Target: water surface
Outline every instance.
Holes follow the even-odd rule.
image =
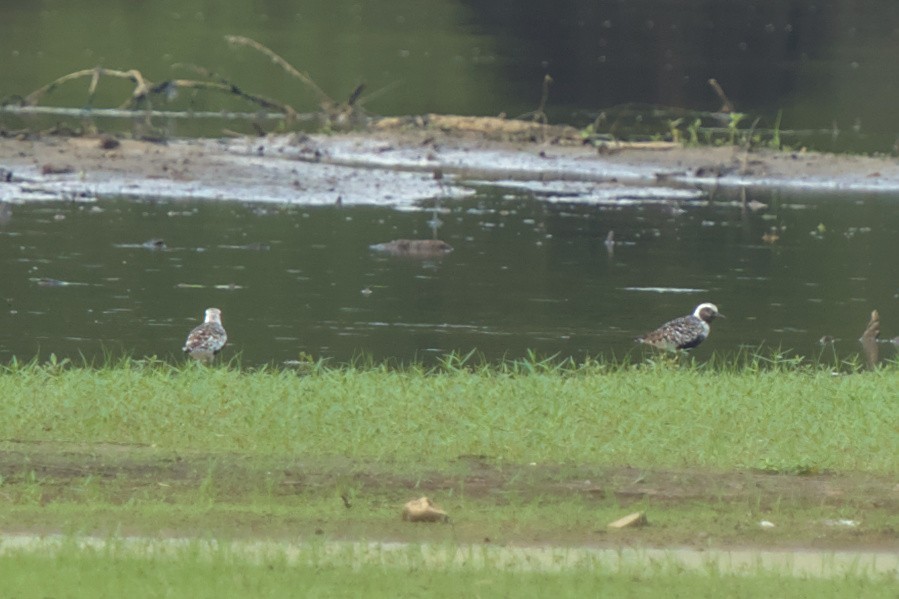
[[[232,202],[143,202],[107,199],[94,203],[37,203],[13,206],[0,228],[0,278],[3,282],[3,325],[0,329],[0,358],[103,356],[103,352],[176,357],[187,333],[209,305],[221,308],[231,340],[225,356],[241,353],[245,364],[280,363],[304,353],[343,362],[361,354],[383,359],[430,361],[448,352],[481,351],[490,361],[527,356],[528,350],[578,359],[598,355],[623,357],[634,351],[633,337],[706,301],[715,302],[728,319],[714,322],[711,338],[694,352],[703,360],[713,352],[733,353],[742,348],[786,348],[810,357],[821,353],[820,337],[834,336],[836,353],[844,358],[858,353],[857,341],[872,309],[880,309],[885,338],[899,335],[899,268],[895,259],[895,240],[899,234],[899,197],[756,194],[751,198],[769,205],[766,210],[745,211],[724,196],[713,202],[659,200],[589,205],[535,190],[479,185],[471,198],[441,202],[439,236],[456,249],[440,259],[397,258],[369,250],[370,245],[401,238],[430,238],[431,201],[411,210],[371,207],[263,207]],[[612,229],[618,243],[610,250],[603,240]],[[772,243],[762,241],[774,226],[780,238]],[[893,347],[884,343],[883,356],[893,355]]]
[[[899,134],[899,114],[894,107],[899,85],[899,61],[895,60],[899,26],[899,4],[892,0],[795,0],[783,3],[766,0],[575,0],[563,3],[538,0],[447,0],[372,2],[337,0],[237,2],[99,0],[90,3],[51,0],[0,3],[0,97],[12,101],[67,73],[99,66],[118,69],[138,69],[153,82],[198,76],[188,65],[200,66],[248,91],[286,101],[302,112],[318,109],[314,94],[253,50],[228,48],[224,35],[248,35],[273,49],[310,76],[334,99],[345,100],[360,83],[372,94],[364,106],[376,114],[418,114],[430,112],[518,116],[538,108],[544,75],[554,78],[546,109],[552,121],[585,125],[605,111],[602,131],[667,134],[670,119],[694,119],[688,110],[717,111],[722,104],[706,81],[717,78],[737,110],[751,114],[744,126],[759,116],[758,128],[773,128],[781,111],[780,129],[800,131],[783,139],[792,145],[825,149],[891,152]],[[184,90],[168,97],[157,96],[154,107],[197,110],[254,109],[250,104],[229,101],[217,94]],[[156,123],[175,135],[221,135],[224,128],[254,132],[251,124],[196,122]],[[102,79],[91,105],[115,108],[129,97],[134,85],[122,80]],[[59,87],[43,103],[80,108],[89,103],[87,78]],[[0,127],[47,127],[57,120],[2,116]]]

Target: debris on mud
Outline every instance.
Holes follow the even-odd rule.
[[[645,512],[634,512],[616,520],[608,524],[607,528],[615,529],[634,528],[644,526],[648,524],[648,521]]]
[[[424,496],[420,498],[411,500],[404,505],[402,512],[402,520],[410,522],[448,522],[449,518],[448,514],[439,508],[427,497]]]

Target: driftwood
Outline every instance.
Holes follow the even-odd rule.
[[[228,35],[224,37],[228,43],[234,46],[245,46],[256,50],[264,54],[270,58],[272,62],[280,67],[290,75],[298,79],[315,93],[318,102],[324,106],[330,107],[336,104],[312,79],[307,73],[300,71],[279,55],[259,42],[243,36]]]
[[[34,106],[46,95],[65,83],[82,78],[90,78],[88,90],[88,106],[92,103],[101,77],[110,77],[128,80],[135,84],[129,98],[118,107],[123,110],[152,109],[152,97],[158,95],[167,95],[178,89],[192,89],[207,90],[234,96],[265,109],[273,109],[282,112],[288,122],[294,122],[300,113],[288,103],[246,91],[233,82],[204,68],[193,65],[176,63],[173,68],[189,68],[205,79],[170,79],[156,83],[147,78],[137,69],[121,70],[98,67],[80,70],[62,76],[32,92],[20,102],[25,106]],[[233,46],[245,46],[262,53],[291,76],[297,79],[313,92],[320,108],[323,124],[343,127],[356,124],[365,117],[361,109],[361,96],[364,86],[360,85],[352,93],[346,102],[337,102],[325,93],[308,74],[299,70],[279,55],[259,42],[243,36],[225,36],[226,41]]]
[[[61,85],[69,81],[86,77],[91,77],[88,92],[88,105],[91,102],[96,91],[101,76],[127,79],[135,83],[135,87],[131,95],[131,99],[123,104],[122,107],[134,104],[147,96],[150,91],[150,84],[138,70],[134,69],[126,71],[96,67],[96,68],[80,70],[63,76],[34,91],[24,98],[23,104],[30,106],[36,105],[44,95],[51,92]]]
[[[36,90],[24,98],[22,103],[27,106],[34,106],[47,94],[66,82],[86,77],[91,78],[88,90],[88,106],[92,103],[101,76],[128,79],[136,84],[129,98],[117,108],[123,110],[128,109],[135,110],[146,106],[152,108],[152,95],[165,94],[178,89],[205,89],[236,96],[264,108],[280,110],[290,119],[298,114],[291,106],[266,97],[246,92],[236,85],[226,81],[208,81],[184,79],[173,79],[155,83],[145,77],[136,69],[125,71],[99,67],[91,69],[86,69],[67,74]]]
[[[258,51],[270,58],[273,63],[280,67],[291,76],[297,79],[310,89],[315,95],[325,119],[325,124],[341,128],[352,126],[365,119],[365,115],[362,111],[360,99],[364,86],[360,85],[353,91],[346,102],[337,102],[325,93],[312,79],[307,73],[300,71],[279,55],[259,42],[243,36],[230,35],[225,37],[226,41],[233,46],[246,46]]]
[[[866,363],[869,369],[876,368],[879,358],[878,340],[880,333],[880,327],[879,314],[877,310],[873,310],[870,319],[866,328],[860,339],[864,351]]]

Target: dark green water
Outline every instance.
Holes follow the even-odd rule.
[[[337,0],[238,2],[95,0],[91,1],[0,2],[0,98],[15,99],[64,74],[98,65],[120,69],[137,68],[153,81],[195,77],[195,73],[174,63],[198,64],[252,92],[282,99],[303,112],[317,109],[313,95],[255,51],[229,48],[222,38],[226,33],[248,36],[262,42],[305,71],[334,99],[345,100],[360,82],[371,91],[386,90],[371,97],[365,107],[377,114],[416,114],[430,112],[516,116],[536,109],[545,74],[554,78],[547,110],[552,121],[586,125],[604,110],[609,116],[602,129],[628,130],[650,120],[650,107],[672,107],[645,129],[666,134],[668,121],[684,110],[717,111],[722,104],[707,84],[709,77],[718,79],[739,111],[751,113],[744,126],[759,116],[759,128],[771,128],[782,110],[781,128],[800,132],[783,136],[788,143],[825,149],[891,152],[899,131],[899,111],[894,109],[899,85],[899,4],[893,0],[640,0],[574,0],[562,3],[539,0],[395,0],[388,2]],[[252,110],[252,106],[230,102],[215,94],[184,90],[168,102],[157,98],[156,108],[215,110],[222,108]],[[176,122],[169,131],[175,135],[219,135],[223,127],[251,131],[249,123]],[[87,101],[87,80],[65,84],[43,103],[81,108]],[[130,95],[131,85],[119,80],[102,80],[93,106],[116,107]],[[0,128],[45,127],[58,119],[29,119],[2,114]],[[636,112],[612,108],[623,104],[643,106]]]
[[[473,198],[445,203],[440,236],[456,249],[440,260],[425,261],[384,256],[370,251],[368,245],[400,238],[429,237],[430,210],[406,211],[372,207],[344,208],[261,207],[229,203],[102,201],[95,204],[16,204],[0,225],[0,278],[3,297],[0,360],[46,356],[98,358],[105,352],[176,357],[187,333],[208,306],[221,307],[231,342],[224,355],[242,352],[245,365],[296,359],[301,352],[345,362],[358,354],[409,361],[476,349],[492,360],[525,356],[528,350],[583,359],[586,355],[624,356],[634,348],[631,337],[710,300],[729,318],[714,323],[711,338],[694,352],[702,359],[714,352],[733,353],[741,347],[780,347],[816,357],[822,335],[833,335],[841,358],[858,353],[858,339],[873,308],[880,310],[885,338],[899,335],[899,270],[895,249],[899,231],[899,197],[754,195],[771,206],[766,212],[746,213],[731,205],[678,205],[669,202],[616,206],[551,203],[535,198],[532,193],[484,186]],[[780,240],[770,245],[760,239],[771,226],[781,227]],[[164,238],[167,250],[148,250],[139,245],[152,238]],[[611,255],[602,241],[611,228],[620,243]],[[47,285],[41,278],[70,282],[64,286]],[[893,346],[883,343],[884,358],[894,355]]]

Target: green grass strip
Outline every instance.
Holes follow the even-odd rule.
[[[415,366],[396,371],[385,367],[312,367],[309,372],[190,367],[125,362],[105,368],[80,368],[63,365],[13,365],[0,372],[0,440],[145,444],[164,450],[220,451],[270,455],[332,456],[439,465],[463,455],[482,455],[499,462],[603,464],[649,467],[763,468],[801,473],[823,470],[896,473],[899,450],[899,371],[894,367],[856,374],[834,375],[827,369],[795,367],[707,369],[673,365],[548,367],[539,363],[509,367],[449,367],[428,371]]]

